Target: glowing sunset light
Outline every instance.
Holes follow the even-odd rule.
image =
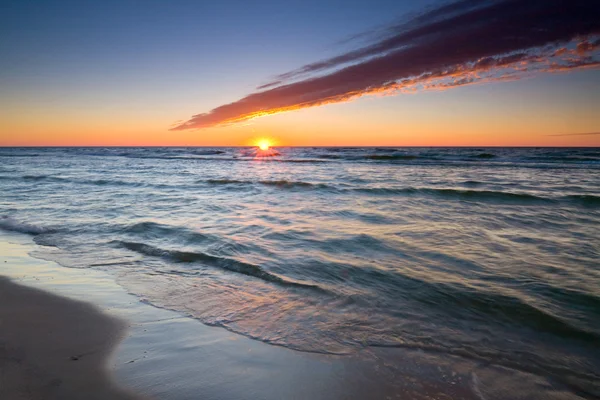
[[[266,151],[269,150],[272,145],[270,141],[267,139],[260,139],[257,143],[258,148],[262,151]]]
[[[285,2],[261,0],[259,8],[242,12],[222,1],[205,10],[202,5],[168,4],[154,1],[140,21],[132,2],[113,1],[115,8],[99,6],[98,12],[90,12],[84,4],[71,7],[41,1],[34,15],[24,1],[0,15],[1,36],[15,38],[2,48],[2,59],[11,69],[0,73],[3,87],[0,96],[0,146],[185,146],[247,147],[264,158],[289,146],[600,146],[600,115],[597,111],[600,94],[600,2],[593,0],[431,0],[424,3],[406,0],[376,3],[354,2],[343,9],[347,17],[339,18],[337,5],[303,2],[302,13]],[[286,15],[285,22],[271,30],[263,27],[278,20],[274,15]],[[235,10],[235,23],[224,16]]]
[[[270,138],[262,137],[256,139],[252,141],[253,146],[255,146],[251,153],[252,153],[256,159],[267,159],[271,157],[278,156],[281,154],[273,148],[278,142]]]

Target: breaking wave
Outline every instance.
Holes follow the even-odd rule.
[[[322,289],[316,285],[302,283],[285,279],[275,274],[266,271],[259,266],[227,258],[219,257],[200,252],[195,252],[163,249],[143,243],[124,241],[115,241],[116,244],[125,248],[143,255],[154,257],[159,257],[171,261],[179,263],[193,263],[197,262],[209,266],[214,267],[233,272],[242,274],[280,285],[284,286],[293,287],[314,289],[322,291]]]
[[[56,230],[30,223],[16,220],[8,216],[4,216],[0,218],[0,229],[4,229],[4,230],[33,235],[38,235],[46,233],[51,233]]]

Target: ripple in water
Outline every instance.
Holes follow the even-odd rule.
[[[113,272],[127,289],[157,306],[177,310],[198,319],[265,342],[303,351],[346,354],[368,347],[406,347],[460,356],[547,376],[591,396],[600,396],[600,253],[600,153],[597,149],[281,148],[272,157],[257,159],[249,149],[227,148],[98,148],[90,149],[0,149],[0,228],[32,235],[40,246],[35,254],[76,268],[101,268]]]

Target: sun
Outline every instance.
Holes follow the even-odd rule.
[[[260,139],[262,140],[258,141],[257,145],[261,151],[268,151],[271,146],[271,142],[265,139]]]

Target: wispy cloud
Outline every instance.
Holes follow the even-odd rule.
[[[587,133],[576,133],[562,134],[558,134],[546,135],[549,136],[559,137],[562,136],[581,136],[596,135],[600,135],[600,132],[591,132]]]
[[[172,129],[177,130],[209,127],[239,122],[266,115],[326,104],[344,102],[366,95],[388,95],[426,90],[444,90],[454,87],[486,82],[518,79],[542,72],[562,72],[576,69],[600,67],[600,0],[459,0],[424,12],[385,30],[384,36],[372,44],[327,60],[312,63],[275,77],[273,82],[259,87],[258,91],[234,102],[197,115]]]

